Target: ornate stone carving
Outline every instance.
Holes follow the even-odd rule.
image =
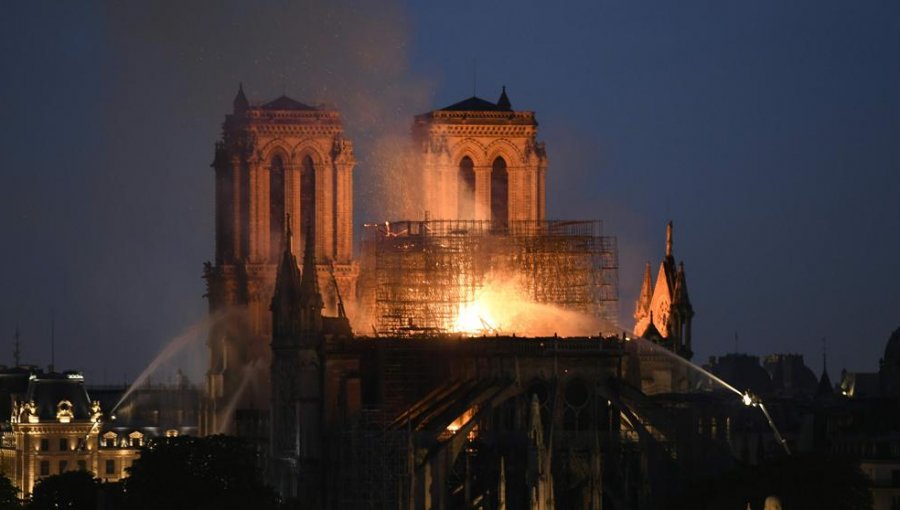
[[[67,400],[61,400],[57,405],[57,409],[56,416],[57,420],[61,423],[69,423],[74,417],[73,406],[71,402]]]
[[[92,422],[97,423],[101,421],[103,413],[102,414],[100,402],[96,400],[91,402],[91,418],[90,418]]]

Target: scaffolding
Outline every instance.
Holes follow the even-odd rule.
[[[501,227],[490,221],[472,220],[427,220],[390,222],[367,226],[362,258],[364,273],[372,276],[361,282],[363,299],[371,308],[375,333],[379,335],[411,335],[440,333],[450,331],[463,305],[473,301],[490,276],[501,275],[514,278],[531,301],[588,314],[615,325],[617,312],[617,273],[618,267],[616,237],[602,235],[602,223],[598,221],[517,221]]]

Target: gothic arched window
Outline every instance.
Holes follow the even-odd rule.
[[[283,247],[283,235],[285,227],[285,167],[283,159],[279,154],[272,158],[269,170],[269,200],[270,222],[270,250],[271,260],[277,261]]]
[[[498,157],[493,161],[491,176],[491,218],[493,226],[503,228],[507,228],[509,215],[508,206],[508,176],[507,165],[505,161],[502,157]]]
[[[309,155],[303,158],[300,176],[300,220],[298,224],[301,230],[300,237],[303,246],[305,247],[306,239],[307,234],[311,235],[314,241],[316,237],[316,186],[315,171],[313,161]]]
[[[474,219],[475,203],[475,177],[474,164],[470,157],[466,156],[461,159],[459,164],[458,179],[458,219]]]

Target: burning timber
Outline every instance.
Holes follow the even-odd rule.
[[[377,335],[417,335],[450,332],[477,332],[534,334],[528,331],[516,331],[515,323],[500,327],[484,317],[478,317],[483,326],[475,331],[460,328],[458,321],[462,310],[477,300],[480,291],[500,280],[514,283],[523,300],[589,316],[606,325],[615,324],[617,309],[617,249],[615,237],[602,235],[602,223],[598,221],[512,221],[503,226],[487,220],[426,220],[389,222],[367,226],[363,250],[360,287],[363,305],[372,317],[372,327]]]

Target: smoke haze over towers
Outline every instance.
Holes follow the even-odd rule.
[[[829,336],[836,358],[857,369],[874,368],[885,338],[897,325],[898,286],[891,272],[898,247],[898,143],[898,6],[890,3],[855,5],[839,2],[769,2],[735,6],[692,2],[616,5],[594,2],[554,9],[540,3],[472,4],[233,4],[67,6],[5,5],[0,19],[5,74],[0,83],[0,104],[6,120],[0,140],[0,236],[3,240],[0,308],[0,361],[9,362],[15,319],[22,322],[23,362],[48,362],[49,309],[56,309],[58,364],[93,369],[118,363],[133,377],[162,344],[204,313],[199,263],[212,255],[212,144],[240,80],[252,98],[271,99],[284,92],[304,102],[334,101],[342,111],[360,162],[356,174],[357,222],[404,214],[403,193],[393,194],[389,204],[375,203],[390,187],[370,163],[402,155],[412,115],[470,96],[472,59],[478,59],[478,95],[492,100],[505,83],[515,107],[536,111],[549,155],[548,217],[601,217],[620,244],[622,303],[633,303],[644,262],[661,256],[664,222],[677,221],[679,253],[690,265],[698,359],[730,349],[732,331],[740,331],[742,348],[752,352],[801,351],[815,367],[821,336]],[[381,205],[398,208],[374,215]]]

